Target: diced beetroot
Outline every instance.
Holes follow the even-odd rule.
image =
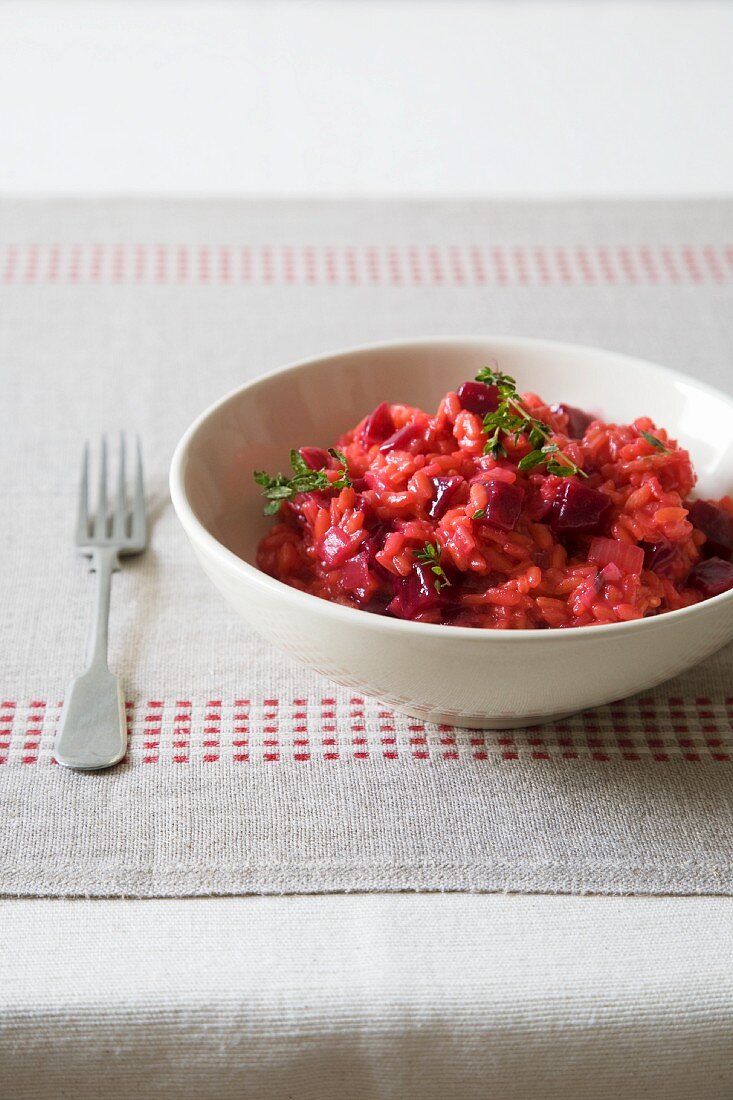
[[[535,486],[530,485],[526,500],[524,505],[524,509],[527,516],[532,522],[541,522],[546,521],[548,516],[552,509],[553,504],[552,499],[547,499],[540,489]]]
[[[644,549],[644,567],[655,572],[660,576],[667,577],[673,572],[671,568],[678,556],[678,547],[667,539],[663,539],[655,543],[648,543],[642,544]]]
[[[644,564],[644,550],[639,546],[607,538],[597,537],[592,539],[588,555],[588,560],[602,566],[614,564],[624,573],[639,574]]]
[[[360,553],[366,553],[369,567],[379,578],[390,583],[395,579],[393,574],[385,568],[376,560],[376,556],[383,548],[386,537],[392,528],[387,524],[379,521],[370,525],[369,534],[360,545]]]
[[[702,552],[709,557],[716,557],[730,560],[733,555],[733,516],[716,505],[710,502],[702,500],[696,500],[689,509],[689,518],[694,527],[702,531],[706,536],[706,542],[702,548]]]
[[[437,591],[434,583],[436,578],[427,564],[416,563],[407,578],[393,578],[395,596],[387,608],[390,614],[403,619],[413,619],[421,613],[443,605],[446,601],[442,593]]]
[[[687,580],[688,585],[696,589],[707,599],[733,589],[733,563],[718,557],[712,557],[696,564],[691,571]]]
[[[464,478],[457,476],[436,477],[432,478],[434,486],[434,496],[427,508],[428,515],[432,518],[438,520],[444,515],[456,493],[464,482]]]
[[[382,442],[395,432],[389,405],[383,401],[366,419],[363,430],[363,440],[366,446]]]
[[[356,493],[361,493],[369,488],[366,478],[362,477],[363,478],[352,478],[352,487]]]
[[[583,410],[566,404],[558,404],[552,406],[552,412],[564,413],[568,417],[567,434],[570,438],[581,439],[589,425],[595,418],[587,413]]]
[[[500,481],[490,481],[486,486],[488,498],[484,520],[491,525],[507,531],[513,530],[521,513],[524,496],[524,490],[519,486]]]
[[[497,387],[488,385],[482,382],[474,381],[465,381],[456,392],[464,410],[483,416],[497,409],[499,404],[499,392]]]
[[[341,527],[333,526],[327,530],[320,543],[319,551],[322,562],[326,568],[332,568],[343,564],[353,552],[354,546],[352,539]]]
[[[376,560],[372,560],[370,562],[372,570],[380,580],[392,585],[397,579],[394,574],[383,566]]]
[[[608,495],[574,480],[566,479],[555,496],[549,518],[550,525],[555,531],[577,534],[589,534],[598,530],[604,517],[612,504]]]
[[[369,545],[372,539],[377,549],[381,549],[387,536],[392,529],[390,524],[379,519],[373,514],[367,521],[367,525],[370,539],[366,541],[365,545]]]
[[[341,578],[344,587],[356,590],[365,590],[369,583],[369,553],[365,550],[359,553],[345,563],[342,571]]]
[[[313,470],[321,470],[328,467],[330,457],[327,451],[321,448],[306,446],[300,448],[298,453],[309,468]]]
[[[395,449],[407,449],[409,443],[423,435],[423,428],[414,422],[411,422],[398,429],[381,444],[380,448],[380,452],[385,453]]]

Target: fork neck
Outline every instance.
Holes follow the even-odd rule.
[[[94,549],[91,560],[91,570],[97,574],[96,598],[93,630],[89,653],[89,667],[100,666],[107,667],[109,614],[110,610],[111,580],[112,575],[120,567],[116,549],[105,547]]]

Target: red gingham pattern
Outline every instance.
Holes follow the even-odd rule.
[[[0,245],[0,283],[20,285],[56,284],[163,285],[316,285],[414,287],[550,286],[564,287],[593,286],[718,285],[733,283],[733,245],[495,246],[488,244],[357,246],[292,246],[168,243],[149,244],[88,242],[57,244],[22,243]]]
[[[431,762],[477,761],[488,765],[523,760],[536,761],[589,759],[601,763],[618,759],[664,763],[676,761],[724,763],[733,759],[733,698],[677,697],[632,699],[575,715],[561,722],[514,731],[482,731],[430,725],[397,714],[359,696],[338,700],[330,696],[321,698],[204,700],[158,699],[126,704],[130,736],[128,760],[133,765],[243,764],[338,763],[369,760]],[[59,701],[0,702],[0,765],[54,765],[52,748],[61,708]]]

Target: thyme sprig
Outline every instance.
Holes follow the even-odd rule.
[[[300,493],[323,489],[340,489],[351,486],[345,454],[331,447],[328,453],[339,462],[342,468],[342,472],[338,479],[330,480],[326,468],[319,470],[312,470],[296,450],[290,450],[290,461],[293,471],[292,478],[278,472],[274,477],[263,471],[255,471],[253,476],[256,483],[262,487],[263,496],[268,500],[263,510],[265,515],[272,515],[277,513],[283,500],[290,499]]]
[[[499,403],[497,409],[485,415],[483,427],[489,435],[483,453],[491,454],[496,458],[506,454],[506,450],[501,436],[511,437],[515,445],[522,434],[527,434],[532,449],[538,449],[545,443],[551,434],[551,428],[543,422],[531,416],[523,406],[516,389],[516,382],[513,377],[491,368],[487,367],[480,370],[475,379],[496,387],[499,395]]]
[[[502,437],[510,437],[515,446],[522,434],[526,434],[532,450],[518,464],[519,470],[528,470],[544,462],[548,473],[564,477],[575,475],[587,477],[581,468],[554,443],[548,442],[552,432],[551,427],[533,416],[525,409],[517,392],[515,378],[489,367],[481,368],[475,379],[496,387],[499,395],[499,403],[497,409],[485,415],[483,425],[488,437],[483,452],[497,458],[507,455]]]
[[[443,587],[451,586],[451,582],[440,563],[440,547],[438,543],[426,542],[421,550],[416,550],[414,555],[417,560],[429,566],[431,571],[434,575],[434,585],[436,592],[440,593]]]
[[[648,431],[642,430],[640,433],[643,438],[656,449],[660,451],[664,455],[668,455],[672,453],[663,442]]]
[[[516,380],[511,376],[495,369],[491,367],[485,367],[480,369],[478,373],[475,377],[477,381],[482,382],[490,386],[496,386],[502,399],[511,396],[516,396]]]
[[[522,471],[532,469],[542,463],[546,464],[547,473],[562,477],[567,477],[575,475],[586,478],[587,474],[567,455],[553,442],[529,453],[519,461],[517,468]]]

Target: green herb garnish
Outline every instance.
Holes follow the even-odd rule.
[[[642,430],[640,433],[643,438],[651,445],[665,455],[668,455],[672,453],[663,442],[649,432]]]
[[[526,433],[533,448],[539,448],[551,434],[551,428],[543,422],[530,416],[522,404],[516,389],[516,383],[513,377],[490,368],[484,368],[476,375],[476,380],[498,388],[500,400],[497,409],[484,416],[484,430],[490,434],[485,447],[485,453],[492,453],[496,457],[506,452],[499,436],[503,434],[512,437],[515,444],[521,434]]]
[[[560,450],[557,444],[551,443],[529,453],[521,459],[517,466],[518,470],[529,470],[545,462],[547,473],[563,477],[576,475],[582,477],[588,476],[573,460]]]
[[[478,508],[473,514],[471,518],[474,520],[478,520],[484,518],[486,514],[486,508]]]
[[[482,382],[488,385],[496,386],[502,398],[516,394],[516,382],[513,377],[489,367],[485,367],[480,369],[478,373],[475,377],[476,381]]]
[[[444,586],[451,586],[451,583],[440,563],[440,547],[438,543],[433,544],[427,541],[421,550],[416,550],[415,555],[416,559],[428,565],[434,575],[434,586],[438,594]]]
[[[263,494],[268,502],[264,508],[264,515],[273,515],[278,511],[283,500],[290,499],[300,493],[323,489],[339,489],[351,486],[345,454],[331,447],[328,453],[337,460],[343,468],[341,476],[333,481],[328,479],[326,467],[320,470],[312,470],[296,450],[290,450],[290,460],[294,475],[290,478],[280,473],[272,477],[263,471],[255,471],[253,476],[256,483],[262,487]]]
[[[498,388],[500,400],[497,409],[484,416],[483,428],[489,434],[483,452],[497,458],[507,454],[502,436],[510,437],[515,445],[522,434],[526,434],[533,450],[518,463],[519,470],[527,470],[545,462],[548,473],[564,477],[575,475],[587,476],[556,444],[547,442],[553,430],[542,421],[531,416],[524,407],[517,392],[515,378],[488,367],[481,369],[475,379]]]

